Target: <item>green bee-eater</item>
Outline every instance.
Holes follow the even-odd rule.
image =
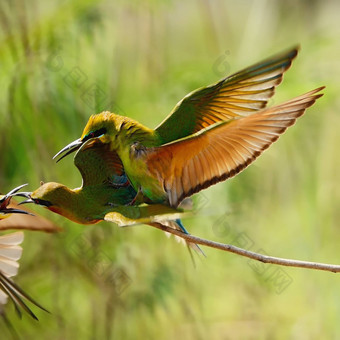
[[[42,184],[38,189],[31,193],[23,193],[29,198],[24,203],[33,203],[44,206],[48,209],[80,224],[94,224],[103,220],[113,222],[121,226],[128,226],[140,224],[151,224],[160,223],[187,233],[179,218],[188,214],[179,209],[175,209],[165,205],[157,204],[148,205],[141,202],[134,202],[139,205],[131,206],[127,204],[136,197],[136,192],[127,180],[118,157],[114,153],[109,151],[109,145],[103,147],[101,142],[94,139],[88,141],[77,151],[74,161],[82,176],[83,182],[81,188],[71,189],[62,184],[51,182]],[[199,246],[188,243],[194,249],[198,250]]]
[[[175,107],[166,119],[154,130],[147,128],[135,121],[116,115],[107,115],[95,120],[96,115],[90,117],[100,125],[100,119],[108,120],[108,124],[117,125],[129,137],[133,131],[136,140],[142,139],[147,146],[160,146],[188,136],[219,122],[247,116],[264,108],[275,91],[275,87],[282,82],[283,74],[291,65],[298,52],[298,48],[296,47],[288,51],[253,65],[225,78],[213,85],[195,90],[183,98]],[[90,131],[79,139],[71,143],[57,153],[54,158],[64,153],[59,160],[76,150],[85,142],[91,138],[99,137],[107,133],[106,127],[104,127]]]
[[[108,145],[108,150],[117,153],[123,165],[126,175],[136,191],[141,193],[153,202],[165,204],[175,207],[185,198],[201,190],[235,175],[247,167],[289,127],[294,124],[297,118],[322,95],[317,93],[324,88],[319,88],[287,102],[270,108],[264,108],[274,91],[274,87],[281,82],[283,73],[290,65],[298,50],[294,49],[288,52],[264,61],[226,78],[216,84],[192,92],[178,103],[170,115],[155,129],[150,129],[129,118],[106,112],[91,116],[80,138],[62,149],[55,157],[65,152],[64,156],[77,149],[89,139],[95,138],[104,145]]]

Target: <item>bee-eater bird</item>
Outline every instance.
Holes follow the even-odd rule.
[[[109,145],[103,147],[101,142],[95,139],[88,141],[79,149],[74,158],[74,162],[82,176],[83,182],[81,188],[71,189],[62,184],[51,182],[42,184],[38,189],[31,193],[24,193],[28,199],[21,203],[33,203],[44,206],[51,211],[61,215],[77,223],[84,224],[94,224],[103,220],[113,222],[121,226],[129,226],[139,224],[151,224],[160,223],[187,233],[179,218],[188,214],[179,209],[174,209],[166,205],[156,204],[149,205],[141,204],[134,206],[127,205],[136,197],[136,192],[129,184],[122,168],[121,163],[115,153],[109,151]],[[199,246],[188,243],[194,249],[199,250]]]
[[[91,116],[80,138],[62,149],[55,157],[65,152],[63,157],[77,149],[91,138],[95,138],[104,145],[109,145],[109,150],[117,152],[129,181],[136,191],[156,203],[167,204],[175,208],[185,198],[214,184],[236,175],[248,166],[290,126],[322,95],[318,93],[323,86],[282,104],[269,108],[263,108],[272,94],[276,85],[281,81],[283,72],[288,68],[297,51],[293,49],[287,53],[262,62],[224,79],[216,84],[192,92],[176,105],[170,116],[154,130],[150,129],[131,119],[108,112],[104,112]]]
[[[21,309],[22,309],[35,319],[38,320],[36,316],[24,301],[25,299],[45,311],[48,311],[34,300],[9,278],[17,275],[19,266],[18,261],[21,257],[22,253],[22,247],[19,245],[23,242],[24,236],[24,232],[16,232],[0,236],[0,315],[2,312],[2,308],[7,303],[8,297],[14,304],[17,314],[21,317],[22,314]]]
[[[247,116],[265,107],[275,91],[275,87],[282,82],[284,72],[290,67],[293,60],[298,54],[298,46],[292,49],[255,64],[221,80],[215,84],[195,90],[184,97],[175,107],[166,119],[154,130],[146,128],[137,122],[127,118],[116,115],[101,117],[97,115],[92,116],[89,121],[93,121],[93,130],[83,133],[82,137],[71,143],[56,154],[54,158],[66,152],[58,161],[79,148],[88,139],[101,136],[108,133],[105,126],[97,129],[95,125],[100,125],[102,119],[108,119],[107,123],[112,126],[110,130],[118,128],[129,138],[133,134],[137,141],[142,139],[145,146],[159,146],[186,137],[218,122],[225,121]]]

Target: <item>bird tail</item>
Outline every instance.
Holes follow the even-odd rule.
[[[186,229],[182,223],[180,219],[177,219],[173,221],[162,221],[161,224],[174,229],[179,230],[184,233],[189,235],[188,231]],[[175,239],[179,242],[182,242],[188,246],[189,251],[192,249],[196,251],[197,253],[201,254],[206,257],[206,256],[202,249],[196,244],[192,242],[189,242],[180,237],[175,235]],[[169,234],[167,233],[166,233],[167,235]]]

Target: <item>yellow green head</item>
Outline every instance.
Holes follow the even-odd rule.
[[[102,218],[98,216],[98,212],[101,212],[96,203],[80,189],[70,189],[62,184],[53,182],[49,182],[43,184],[32,193],[26,193],[28,198],[27,200],[20,203],[34,203],[38,205],[46,207],[49,210],[65,217],[77,223],[84,224],[93,224],[99,222]]]
[[[112,139],[114,140],[120,130],[124,117],[115,114],[107,111],[97,114],[91,116],[82,133],[80,140],[84,143],[88,140],[94,138],[100,138],[101,142],[106,143],[110,143]]]
[[[124,124],[125,117],[123,117],[107,111],[97,114],[91,116],[87,124],[84,129],[82,134],[80,138],[72,142],[65,147],[56,154],[53,158],[55,158],[62,154],[64,154],[57,160],[59,161],[66,156],[71,153],[77,150],[85,143],[90,140],[94,138],[99,138],[102,143],[105,144],[110,143],[115,140],[122,127]]]
[[[104,144],[110,144],[111,150],[116,150],[120,147],[130,146],[131,143],[137,142],[141,142],[146,146],[154,146],[156,141],[154,130],[146,128],[146,127],[134,120],[127,117],[117,115],[107,111],[97,114],[91,116],[80,138],[70,143],[56,154],[53,158],[61,156],[58,160],[59,161],[66,156],[80,148],[85,143],[92,139],[97,139]]]
[[[53,182],[42,184],[39,188],[30,194],[30,199],[24,202],[27,203],[34,203],[45,207],[52,211],[57,213],[61,215],[65,215],[65,211],[70,198],[71,194],[70,190],[65,186],[61,184]]]

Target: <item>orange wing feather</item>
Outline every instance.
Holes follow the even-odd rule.
[[[312,105],[323,94],[316,94],[324,88],[321,87],[282,104],[259,112],[246,117],[216,124],[187,138],[155,148],[150,148],[147,153],[146,160],[150,173],[160,180],[169,198],[170,206],[177,206],[185,198],[211,185],[224,180],[237,174],[249,165],[283,133],[287,128],[295,123],[296,119],[302,115],[308,107]]]
[[[290,67],[293,60],[298,53],[298,49],[295,48],[272,57],[225,78],[217,83],[207,87],[198,89],[190,93],[179,102],[170,114],[155,130],[160,135],[163,144],[188,136],[218,122],[225,121],[239,117],[247,116],[259,110],[264,109],[269,99],[273,96],[275,89],[281,82],[285,71]]]

